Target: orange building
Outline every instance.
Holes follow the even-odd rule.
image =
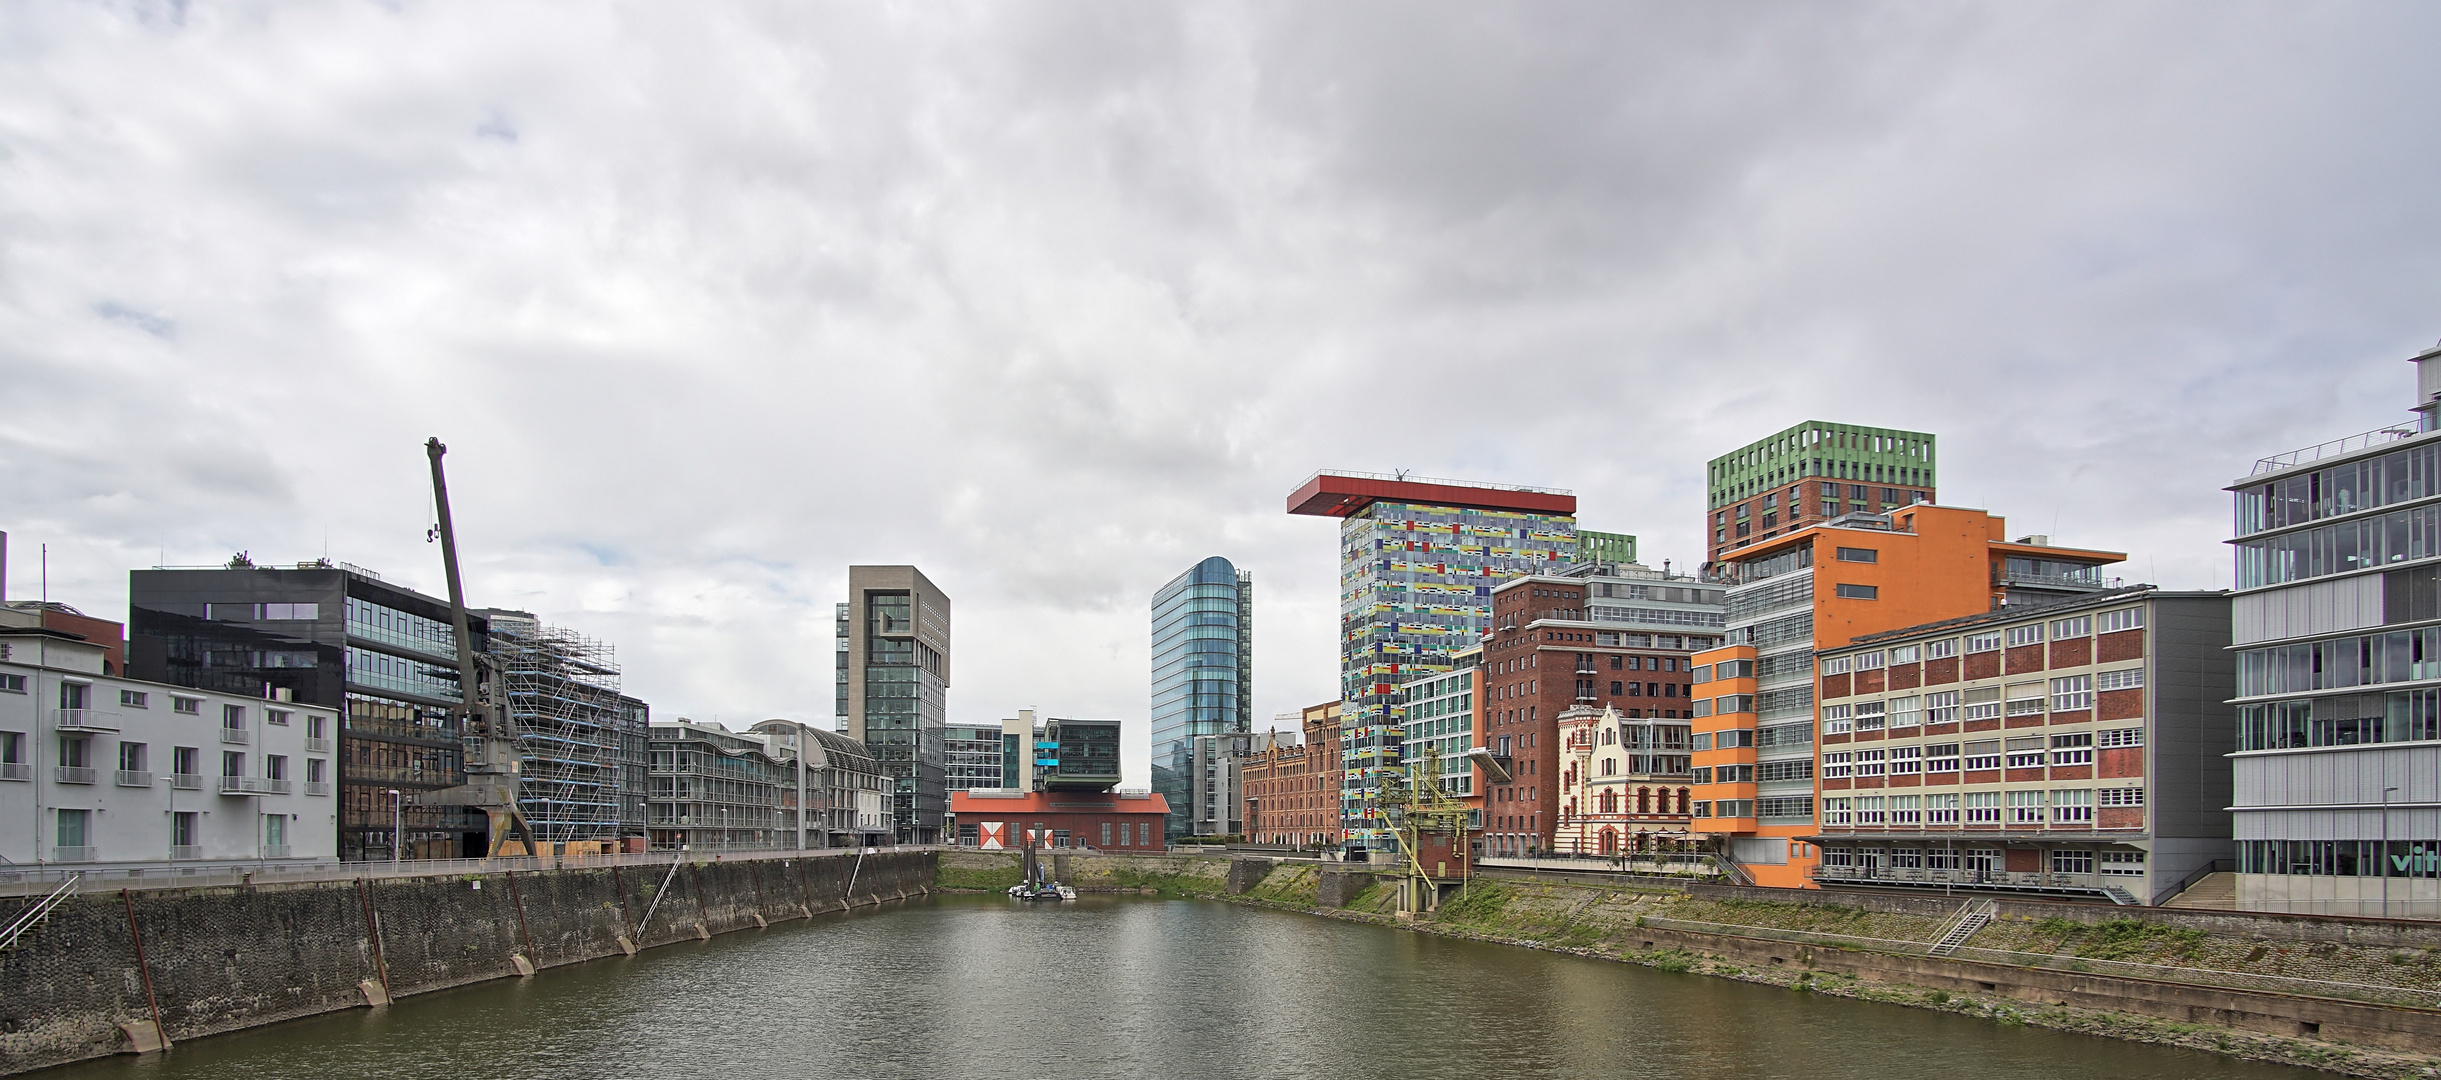
[[[2124,560],[2123,553],[2055,547],[2043,535],[2008,540],[2005,519],[1980,510],[1919,504],[1882,514],[1851,514],[1759,544],[1710,569],[1710,579],[1726,586],[1727,636],[1722,647],[1695,655],[1692,753],[1695,784],[1692,831],[1715,842],[1759,885],[1809,888],[1818,850],[1800,838],[1817,835],[1819,748],[1816,733],[1816,651],[1845,645],[1858,637],[2012,606],[2056,603],[2116,586],[2098,568]]]

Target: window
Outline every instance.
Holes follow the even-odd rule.
[[[1958,653],[1959,639],[1945,639],[1926,643],[1924,647],[1926,659],[1937,659],[1955,657]]]
[[[2001,699],[2002,688],[1994,686],[1962,690],[1963,714],[1965,720],[1970,721],[1998,719],[2001,715],[2002,705]]]
[[[1764,782],[1812,779],[1814,772],[1814,762],[1808,759],[1766,762],[1755,766],[1757,779]]]
[[[17,732],[0,732],[0,764],[26,766],[32,764],[26,760],[26,740],[25,733]],[[0,777],[0,779],[30,779],[30,772],[22,776],[15,774],[15,770],[11,770],[8,774]]]
[[[56,814],[56,825],[55,838],[57,846],[63,849],[88,847],[90,838],[89,824],[91,811],[84,809],[57,809]],[[74,861],[85,861],[91,857],[86,855]]]
[[[2051,873],[2058,874],[2086,875],[2093,873],[2094,866],[2093,852],[2084,850],[2053,850],[2050,857]]]
[[[140,709],[147,708],[147,692],[123,689],[119,693],[119,702],[122,707]]]
[[[1953,691],[1927,693],[1923,697],[1924,723],[1934,725],[1954,723],[1959,721],[1961,692]]]
[[[1957,772],[1959,768],[1959,744],[1952,743],[1928,744],[1923,747],[1926,772],[1939,773]]]
[[[2043,820],[2042,791],[2020,790],[2006,792],[2008,808],[2008,824],[2039,825]]]
[[[118,745],[118,770],[122,772],[147,772],[148,747],[146,743],[121,741]]]
[[[1966,824],[1999,824],[2001,819],[2000,799],[2001,793],[1994,791],[1965,793],[1963,797]]]
[[[2054,712],[2085,710],[2093,707],[2093,677],[2088,674],[2051,679],[2052,708]]]
[[[1886,666],[1886,658],[1885,653],[1878,651],[1859,654],[1855,657],[1856,668],[1861,671],[1882,668]]]
[[[2002,636],[1998,631],[1971,635],[1966,638],[1966,650],[1969,654],[1999,650],[2002,646]]]
[[[1100,845],[1106,848],[1112,846],[1113,823],[1106,821],[1100,824]]]
[[[266,755],[264,759],[265,766],[264,775],[267,779],[280,780],[288,779],[287,757],[283,755]]]
[[[1764,819],[1806,819],[1812,816],[1812,796],[1781,796],[1756,799],[1757,817]]]
[[[1878,749],[1873,750],[1862,750],[1854,752],[1855,764],[1855,775],[1861,777],[1883,776],[1885,771],[1884,761],[1885,751]]]
[[[2003,768],[2002,745],[1999,740],[1983,740],[1963,743],[1963,767],[1967,770],[1991,770]]]
[[[2090,765],[2093,760],[2093,736],[2091,732],[2079,732],[2051,736],[2051,765],[2056,766]]]
[[[2046,741],[2042,735],[2007,739],[2007,767],[2014,769],[2025,768],[2039,768],[2044,765]]]
[[[1821,775],[1826,778],[1841,778],[1853,776],[1852,752],[1823,753]]]
[[[2044,696],[2045,686],[2042,681],[2008,684],[2006,693],[2007,715],[2012,716],[2039,715],[2044,712]]]
[[[1850,673],[1851,667],[1851,657],[1838,657],[1828,658],[1822,661],[1821,674],[1827,676]]]
[[[2098,793],[2098,804],[2103,807],[2115,807],[2120,808],[2141,807],[2145,805],[2145,789],[2140,787],[2101,788]]]
[[[2011,648],[2040,643],[2044,640],[2042,624],[2037,623],[2010,627],[2006,629],[2007,643]]]
[[[2050,626],[2050,634],[2054,641],[2067,638],[2090,636],[2093,628],[2093,619],[2090,615],[2051,621]]]
[[[1894,665],[1913,663],[1920,661],[1921,647],[1916,645],[1893,647],[1889,652],[1889,664]]]
[[[2143,608],[2137,607],[2101,613],[2097,618],[2099,632],[2108,633],[2143,627]]]
[[[1854,723],[1856,731],[1866,731],[1879,730],[1883,727],[1885,702],[1858,702],[1854,706]]]
[[[1836,561],[1859,563],[1878,563],[1878,549],[1844,547],[1837,547],[1836,552]]]
[[[200,774],[200,749],[193,747],[174,747],[172,773],[182,776],[194,776]]]
[[[222,756],[222,765],[221,776],[226,777],[238,777],[244,775],[244,753],[232,751],[223,751]]]
[[[306,782],[310,784],[327,783],[327,760],[319,758],[308,758],[307,764]]]
[[[271,725],[282,726],[288,726],[290,721],[291,713],[287,710],[267,709],[265,715],[266,722]]]
[[[246,710],[245,706],[234,704],[225,704],[222,709],[222,726],[226,728],[239,729],[246,727]]]
[[[1953,794],[1935,794],[1924,796],[1926,823],[1934,825],[1954,825],[1959,823],[1960,795]]]
[[[2139,851],[2122,852],[2118,851],[2100,852],[2100,873],[2104,876],[2143,876],[2145,872],[2146,853]]]
[[[20,693],[21,694],[26,692],[24,676],[12,674],[0,674],[0,692]]]
[[[1922,825],[1921,796],[1913,795],[1889,797],[1889,823],[1894,826],[1918,826]],[[1912,863],[1893,865],[1913,865]]]
[[[1922,717],[1922,698],[1912,695],[1890,699],[1887,703],[1888,711],[1888,727],[1895,729],[1900,728],[1913,728],[1918,727]]]
[[[2097,690],[2111,690],[2137,688],[2144,686],[2144,669],[2140,667],[2113,671],[2098,672],[2095,676]]]
[[[201,699],[173,696],[172,700],[174,712],[184,714],[200,714]]]
[[[1922,746],[1908,746],[1891,748],[1888,752],[1888,772],[1892,775],[1917,775],[1921,770]]]
[[[1845,734],[1852,730],[1852,717],[1853,706],[1845,704],[1823,706],[1820,712],[1824,734]]]
[[[1876,586],[1843,583],[1835,585],[1835,593],[1837,597],[1845,599],[1874,600],[1878,598],[1878,590]]]
[[[1860,796],[1855,798],[1855,820],[1858,825],[1882,825],[1885,821],[1884,811],[1885,796]]]
[[[2127,727],[2102,730],[2096,733],[2098,747],[2105,748],[2141,747],[2144,743],[2142,727]]]

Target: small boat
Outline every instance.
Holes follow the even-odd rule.
[[[1077,892],[1070,886],[1049,881],[1034,853],[1032,831],[1026,833],[1023,860],[1023,881],[1007,889],[1009,897],[1026,902],[1076,900]]]

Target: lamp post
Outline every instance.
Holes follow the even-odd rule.
[[[393,801],[393,863],[394,869],[400,865],[403,845],[403,797],[400,789],[388,789],[388,793]]]
[[[2389,849],[2390,837],[2390,805],[2392,793],[2399,790],[2395,785],[2383,789],[2382,828],[2382,841],[2377,866],[2382,878],[2382,914],[2386,919],[2390,913],[2390,885],[2391,857]]]

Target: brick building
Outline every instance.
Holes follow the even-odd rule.
[[[1341,701],[1331,701],[1302,709],[1302,743],[1264,739],[1258,733],[1254,750],[1242,763],[1245,833],[1252,843],[1301,847],[1335,845],[1341,838],[1339,788]]]
[[[1482,644],[1476,726],[1493,761],[1479,766],[1475,780],[1483,799],[1478,854],[1487,857],[1516,857],[1552,851],[1565,805],[1561,716],[1573,709],[1610,707],[1627,720],[1691,718],[1690,656],[1719,642],[1720,591],[1683,575],[1671,576],[1639,567],[1589,567],[1579,575],[1537,575],[1506,582],[1492,593],[1492,627]],[[1673,817],[1672,833],[1687,819]]]
[[[1168,809],[1166,801],[1159,793],[1092,791],[1015,791],[1003,789],[977,789],[950,793],[950,811],[957,823],[959,844],[967,843],[966,832],[971,826],[975,845],[985,849],[1015,849],[1023,845],[1019,829],[1043,830],[1053,837],[1050,847],[1124,851],[1159,851],[1165,849],[1164,825]]]
[[[1711,838],[1761,885],[1809,888],[1816,852],[1806,838],[1817,832],[1816,655],[1866,635],[2018,606],[2074,600],[2116,585],[2098,570],[2125,557],[2120,553],[2055,547],[2039,535],[2008,541],[2005,519],[1980,510],[1920,504],[1889,514],[1853,514],[1757,544],[1706,574],[1726,588],[1726,645],[1694,657],[1694,832]]]
[[[1719,563],[1732,553],[1850,513],[1886,513],[1904,506],[1936,500],[1936,439],[1932,434],[1810,420],[1712,460],[1708,465],[1706,539],[1710,562]]]
[[[2159,903],[2214,860],[2229,858],[2231,776],[2224,757],[2234,748],[2233,709],[2221,701],[2234,676],[2227,593],[2169,592],[2138,585],[2039,608],[2010,608],[1861,638],[1820,655],[1821,826],[1813,838],[1824,849],[1816,880],[1845,886],[1922,887],[2111,898],[2123,903]]]

